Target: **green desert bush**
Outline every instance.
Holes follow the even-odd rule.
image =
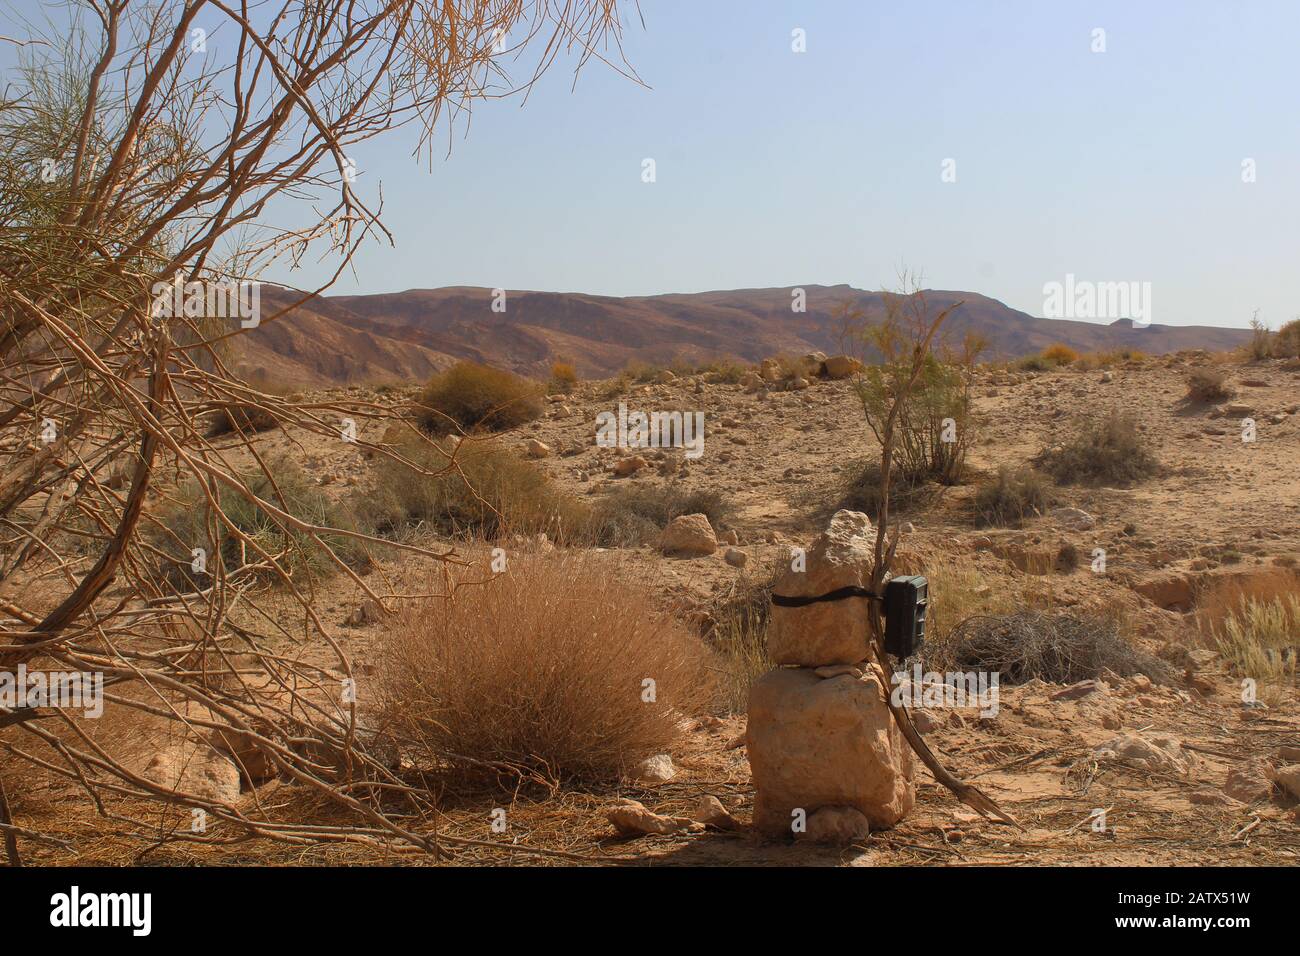
[[[594,504],[587,525],[587,537],[590,543],[605,546],[634,546],[651,542],[676,517],[688,514],[704,514],[716,532],[727,528],[734,510],[729,501],[719,492],[706,489],[686,490],[675,482],[665,486],[622,486]]]
[[[900,486],[915,486],[928,479],[946,485],[959,484],[965,476],[966,460],[975,433],[971,394],[973,355],[964,361],[945,361],[929,353],[907,401],[901,408],[895,423],[894,476],[901,479]],[[904,375],[904,362],[869,366],[854,383],[870,426],[878,438],[900,378]],[[910,367],[910,356],[905,359],[906,367]]]
[[[149,524],[149,535],[158,554],[164,577],[177,588],[202,588],[211,584],[219,566],[227,576],[250,567],[258,577],[270,578],[275,573],[257,549],[276,559],[281,568],[292,574],[303,572],[313,577],[327,575],[337,568],[326,547],[351,567],[363,568],[371,561],[367,548],[357,538],[340,534],[321,534],[319,543],[306,533],[292,528],[258,504],[217,483],[212,492],[221,512],[237,532],[223,522],[196,481],[182,483]],[[348,531],[358,530],[355,517],[346,505],[332,501],[291,458],[269,461],[266,471],[249,472],[240,476],[255,496],[308,524]],[[193,549],[204,550],[206,571],[193,571]]]
[[[1054,493],[1047,480],[1035,470],[1026,466],[1015,468],[1006,465],[1000,466],[994,479],[979,488],[974,499],[974,507],[981,523],[987,526],[1019,526],[1026,518],[1043,513],[1052,504]]]
[[[407,442],[398,447],[399,453],[419,469],[397,460],[382,457],[376,467],[375,486],[357,504],[358,517],[378,534],[396,538],[425,528],[453,536],[496,539],[508,534],[546,534],[554,541],[565,542],[584,533],[591,517],[587,506],[558,489],[542,469],[491,439],[447,439]]]
[[[1060,484],[1098,484],[1129,485],[1158,473],[1159,466],[1138,426],[1136,416],[1113,409],[1103,416],[1084,420],[1063,444],[1046,449],[1036,459],[1037,466]]]
[[[509,791],[527,782],[610,784],[647,757],[671,750],[681,735],[681,716],[698,714],[714,705],[713,658],[702,641],[669,615],[652,591],[615,573],[592,555],[566,552],[512,557],[509,571],[485,581],[470,581],[466,573],[450,598],[413,610],[387,630],[379,658],[380,721],[385,734],[395,739],[427,784],[454,791],[499,786]],[[653,695],[647,695],[647,680],[653,680]]]
[[[494,432],[508,429],[538,418],[542,411],[542,389],[540,385],[509,372],[464,360],[434,376],[415,400],[416,417],[423,429],[434,436],[458,432]]]
[[[1015,366],[1018,370],[1025,371],[1049,371],[1057,366],[1039,354],[1024,357],[1016,361]]]

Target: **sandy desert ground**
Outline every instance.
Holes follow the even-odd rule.
[[[1274,573],[1300,559],[1300,369],[1277,362],[1242,365],[1197,352],[1085,370],[981,369],[974,392],[979,432],[971,457],[977,479],[946,489],[932,505],[899,516],[907,524],[899,555],[941,584],[944,575],[978,576],[974,601],[1004,610],[1027,604],[1086,613],[1117,612],[1137,646],[1171,664],[1178,678],[1166,684],[1112,675],[1072,688],[1035,681],[1003,688],[996,718],[955,710],[926,713],[922,730],[949,768],[982,787],[1023,825],[1023,830],[981,818],[920,771],[916,809],[898,826],[847,850],[761,840],[744,828],[753,804],[742,713],[687,714],[670,781],[458,801],[445,807],[444,832],[489,839],[488,813],[506,799],[518,854],[485,853],[483,862],[545,864],[582,859],[640,863],[769,865],[1018,864],[1292,864],[1300,860],[1300,814],[1294,797],[1272,783],[1267,768],[1299,759],[1300,709],[1294,686],[1272,689],[1255,706],[1243,706],[1238,677],[1197,631],[1197,599],[1214,580]],[[732,503],[734,516],[724,532],[735,543],[703,558],[666,558],[653,545],[599,551],[611,570],[652,588],[674,612],[697,625],[822,529],[845,477],[874,449],[848,381],[814,380],[807,389],[758,393],[692,374],[608,395],[608,383],[582,382],[573,394],[551,398],[544,416],[497,439],[524,455],[529,440],[541,440],[551,452],[537,461],[561,488],[590,501],[628,485],[718,490]],[[1128,488],[1063,487],[1058,505],[1087,512],[1034,518],[1018,529],[980,528],[970,505],[980,475],[1025,461],[1062,437],[1083,412],[1134,411],[1161,465],[1158,476]],[[707,430],[705,454],[687,461],[680,450],[643,453],[647,464],[628,478],[610,472],[631,451],[594,447],[595,416],[623,401],[632,409],[703,411]],[[365,492],[374,463],[355,445],[274,430],[259,437],[260,451],[293,455],[332,497]],[[139,863],[223,862],[343,863],[399,862],[371,848],[292,849],[255,842],[224,846],[165,845]],[[364,686],[389,620],[357,613],[366,600],[352,582],[338,576],[323,589],[316,604],[351,654]],[[734,831],[699,829],[629,838],[614,833],[604,810],[625,796],[667,816],[689,815],[704,796],[715,796],[742,826]],[[27,807],[24,824],[77,842],[79,862],[120,861],[117,847],[94,839],[95,817],[39,797]],[[436,572],[431,562],[388,554],[366,581],[391,595],[418,591]],[[1190,369],[1220,366],[1238,394],[1218,406],[1184,400]],[[1172,749],[1125,761],[1106,759],[1099,747],[1130,734]],[[296,800],[292,786],[274,781],[240,797],[271,807]],[[395,406],[410,399],[410,390],[354,388],[348,394]],[[472,562],[487,562],[485,549],[461,543],[456,547]],[[1068,545],[1085,557],[1072,569],[1058,560]],[[1242,417],[1258,423],[1255,442],[1241,441]],[[1087,556],[1106,550],[1106,572],[1095,573]],[[47,863],[68,858],[48,847],[34,852]],[[327,401],[331,393],[308,393],[307,401]],[[538,857],[523,846],[557,852]]]

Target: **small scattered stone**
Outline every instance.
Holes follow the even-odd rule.
[[[674,778],[677,774],[670,755],[666,754],[659,754],[646,759],[636,768],[634,778],[637,782],[646,783],[664,783]]]

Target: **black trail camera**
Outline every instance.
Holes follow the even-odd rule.
[[[928,582],[924,576],[899,576],[886,582],[884,597],[884,608],[886,620],[885,647],[887,652],[901,660],[915,654],[924,642],[926,617],[928,602]]]
[[[859,586],[846,586],[818,596],[791,596],[772,594],[772,601],[775,606],[788,607],[802,607],[817,603],[860,597],[882,602],[886,621],[885,634],[885,650],[891,655],[901,660],[915,654],[923,644],[928,600],[928,582],[924,576],[899,576],[886,582],[883,597]]]

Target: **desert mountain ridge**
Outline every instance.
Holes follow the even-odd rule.
[[[237,340],[236,367],[254,380],[294,385],[363,384],[418,381],[458,360],[468,359],[542,377],[557,359],[572,363],[582,377],[610,376],[633,362],[699,361],[727,357],[753,362],[779,353],[843,352],[835,310],[850,302],[871,317],[884,315],[884,294],[840,284],[727,290],[624,297],[567,292],[506,291],[504,311],[492,311],[494,289],[460,286],[363,295],[314,296],[272,320],[304,294],[269,284],[262,289],[264,324]],[[929,306],[936,311],[961,303],[946,324],[946,334],[956,341],[972,330],[988,340],[988,358],[1007,359],[1034,353],[1057,341],[1082,352],[1131,348],[1155,355],[1189,349],[1228,350],[1246,343],[1248,330],[1203,326],[1137,325],[1125,318],[1109,323],[1034,317],[978,292],[926,290]],[[793,312],[791,303],[793,288],[805,290],[806,312]]]

